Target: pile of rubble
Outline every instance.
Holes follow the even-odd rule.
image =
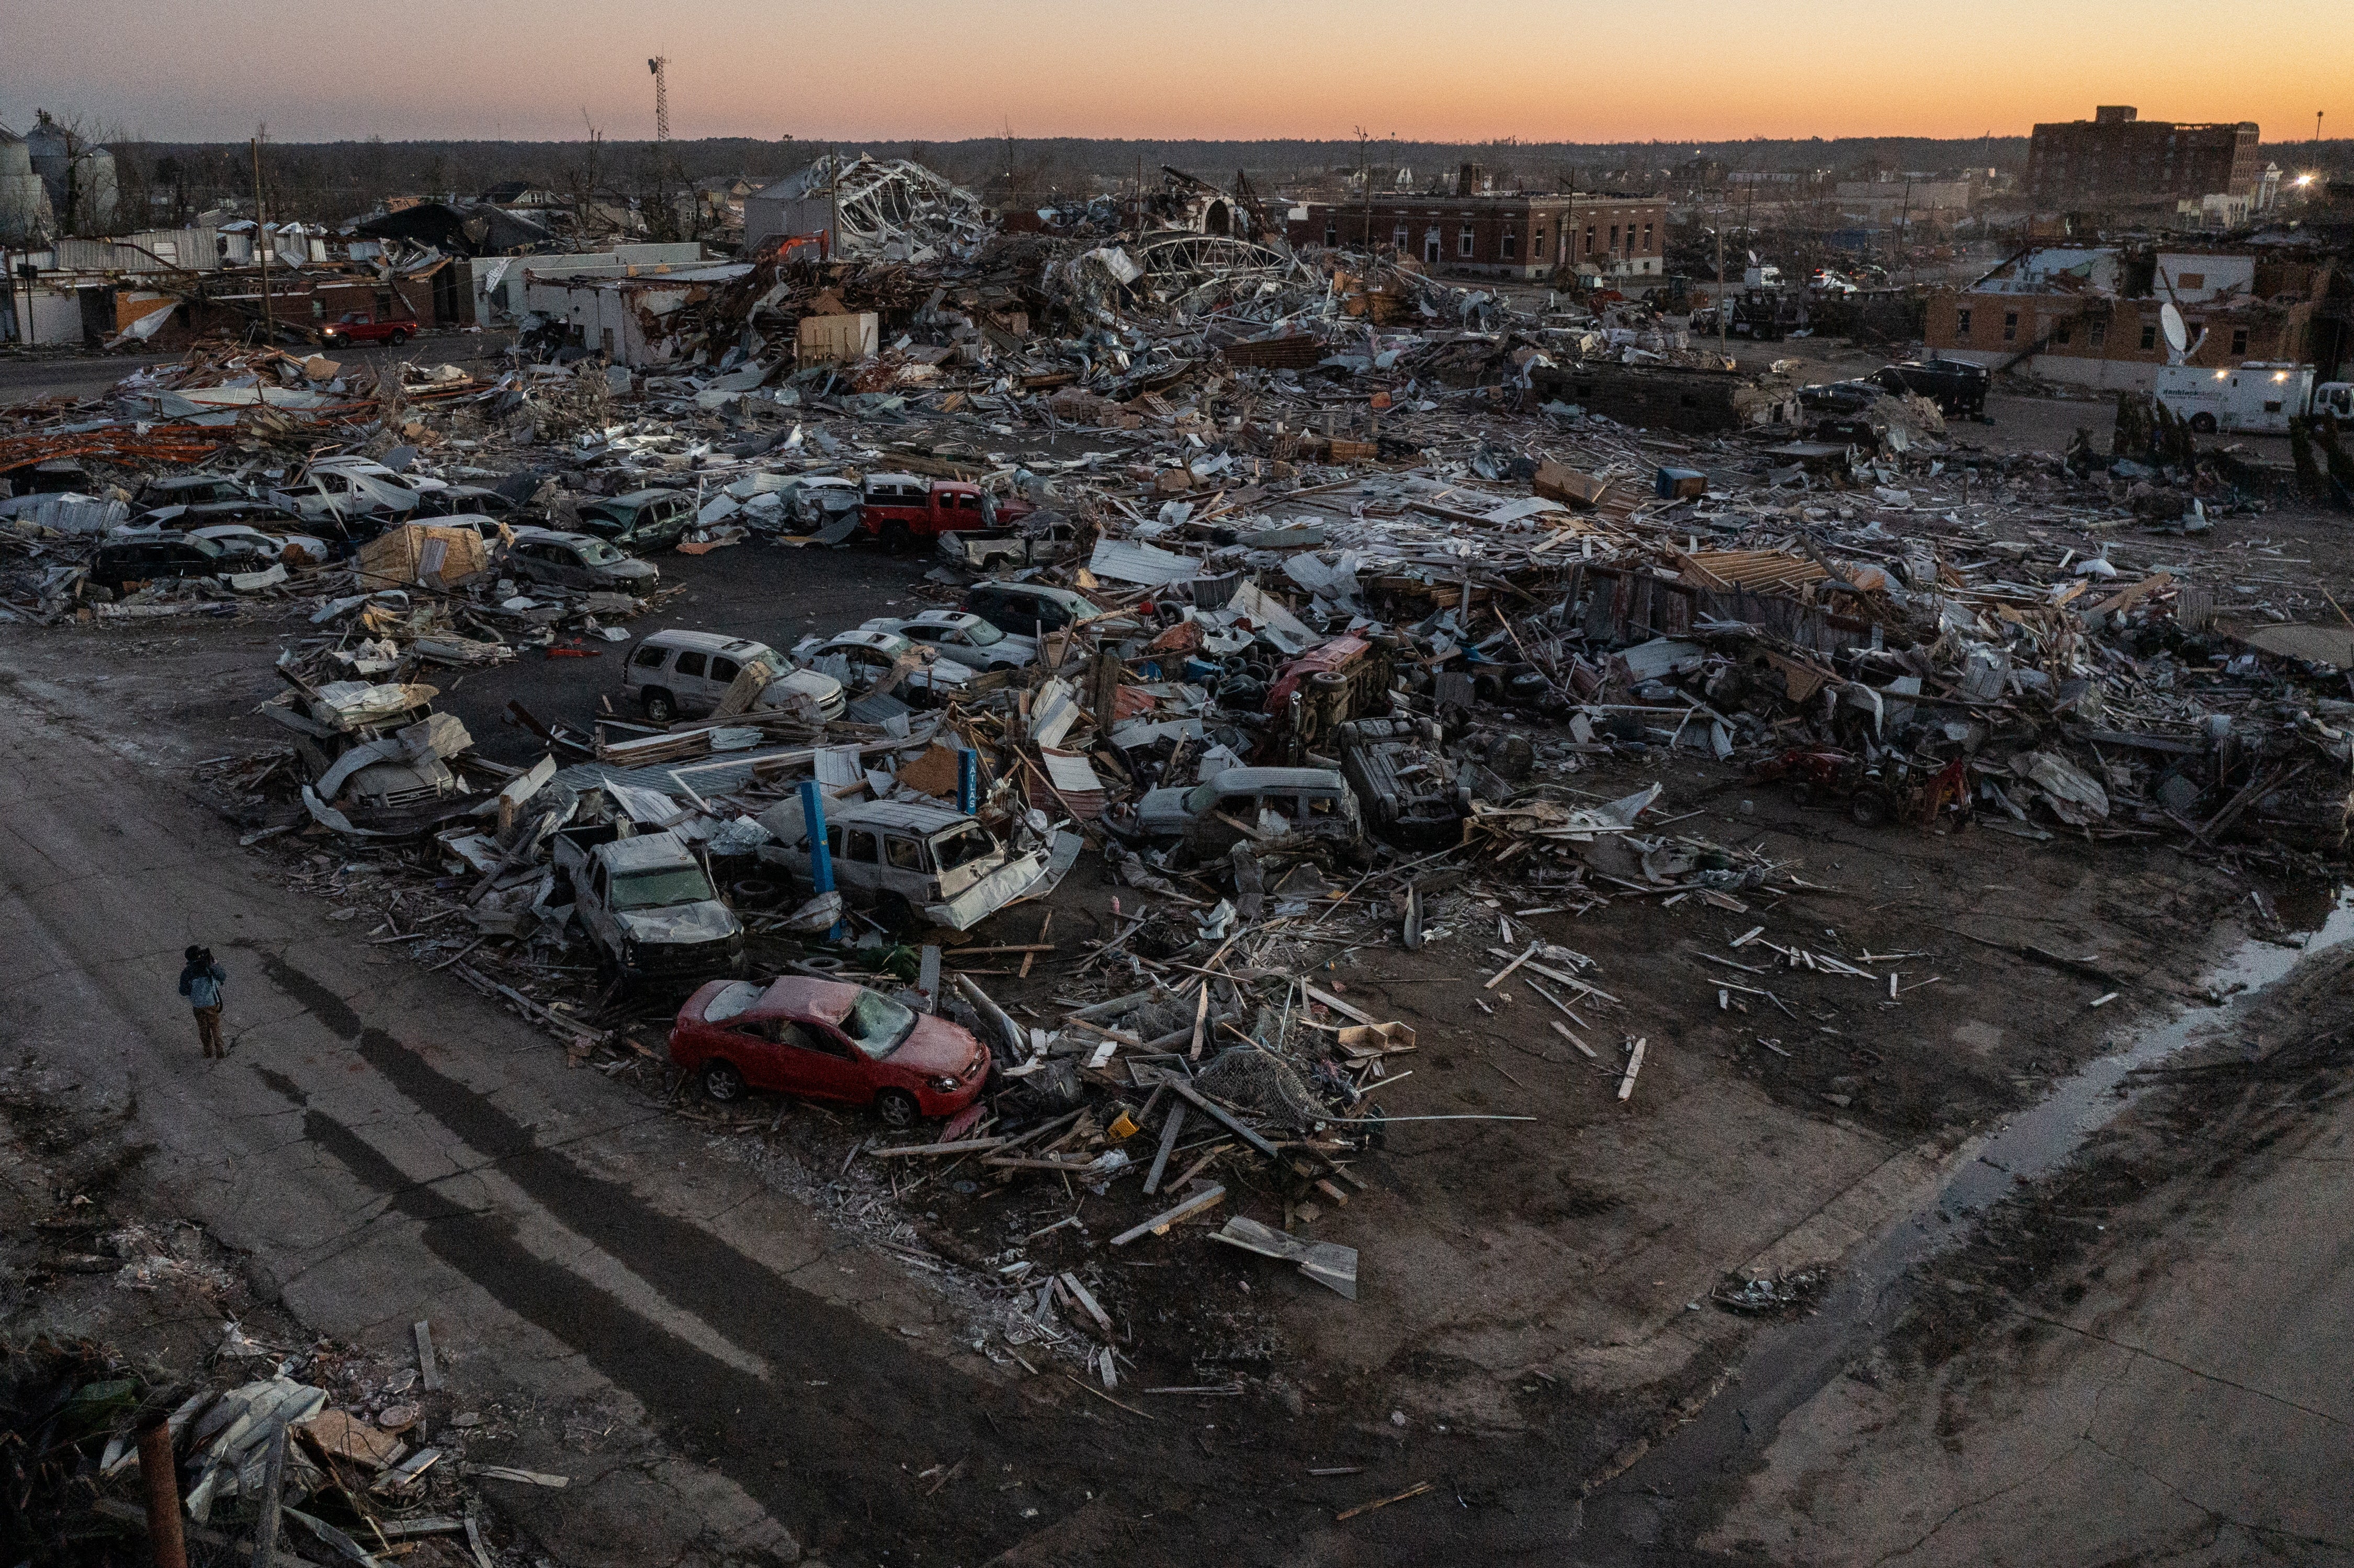
[[[1828,437],[1776,375],[1742,376],[1646,307],[1526,309],[1392,262],[1197,236],[953,238],[873,259],[761,260],[676,332],[682,357],[655,374],[584,359],[429,398],[430,376],[378,390],[375,424],[323,427],[438,483],[530,466],[529,514],[567,526],[653,491],[678,498],[680,548],[849,548],[871,536],[940,539],[928,615],[875,621],[788,649],[725,639],[706,708],[513,715],[546,743],[535,767],[506,769],[472,757],[463,727],[430,710],[432,671],[624,640],[646,597],[525,587],[513,547],[411,524],[270,585],[310,626],[277,666],[289,687],[269,715],[294,736],[221,771],[250,838],[292,834],[297,876],[557,1035],[576,1062],[662,1084],[662,1054],[632,1031],[695,984],[760,975],[847,984],[954,1022],[993,1065],[937,1138],[859,1140],[896,1199],[928,1181],[1107,1191],[1137,1177],[1115,1249],[1196,1226],[1353,1295],[1355,1252],[1300,1234],[1363,1183],[1352,1172],[1393,1120],[1382,1096],[1411,1065],[1415,1032],[1346,995],[1336,960],[1349,954],[1456,951],[1480,1005],[1508,978],[1544,1003],[1543,1025],[1626,1099],[1648,1049],[1609,975],[1531,923],[1632,899],[1690,900],[1736,916],[1813,888],[1797,865],[1677,828],[1661,790],[1587,791],[1579,777],[1607,762],[1789,789],[1890,832],[2167,841],[2343,863],[2354,775],[2354,626],[2285,561],[2191,544],[2193,527],[2264,503],[2209,478],[2179,509],[2152,508],[2138,459],[1995,458],[1967,448],[1916,397],[1851,388]],[[1119,1376],[1101,1279],[1034,1259],[1035,1234],[952,1261],[1001,1309],[1007,1354],[1037,1342],[1084,1359],[1108,1388]],[[44,619],[77,611],[64,530],[18,518],[9,602]],[[1052,935],[1078,866],[1114,890],[1110,924],[1092,941]],[[1721,1005],[1787,1010],[1770,969],[1723,959]],[[1900,993],[1872,955],[1770,948],[1790,967],[1850,974]],[[1690,401],[1718,410],[1643,429],[1578,397]],[[757,1016],[752,996],[704,985],[689,1006]]]

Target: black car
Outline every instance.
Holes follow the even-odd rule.
[[[220,547],[207,540],[175,534],[143,538],[111,540],[100,546],[90,568],[89,580],[95,585],[119,591],[132,584],[171,578],[209,577],[234,568]]]
[[[968,591],[963,608],[1007,633],[1033,637],[1061,629],[1097,613],[1097,606],[1073,591],[1036,584],[991,581],[976,584]]]
[[[520,521],[514,514],[522,510],[521,504],[495,489],[472,484],[454,484],[420,492],[420,500],[411,517],[476,515]]]
[[[1914,392],[1931,400],[1948,417],[1982,418],[1990,378],[1985,367],[1967,362],[1939,359],[1925,362],[1907,361],[1883,366],[1872,379],[1893,393]]]

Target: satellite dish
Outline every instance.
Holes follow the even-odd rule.
[[[2184,320],[2178,307],[2171,301],[2161,305],[2160,317],[2162,332],[2172,353],[2177,358],[2177,363],[2189,346],[2190,339]]]

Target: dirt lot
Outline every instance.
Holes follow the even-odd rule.
[[[0,858],[0,924],[18,948],[6,1239],[20,1268],[80,1193],[117,1221],[183,1237],[196,1295],[141,1295],[78,1277],[9,1298],[8,1333],[79,1332],[179,1362],[198,1360],[228,1314],[391,1364],[420,1317],[447,1344],[458,1404],[493,1414],[471,1452],[575,1481],[497,1491],[508,1560],[935,1563],[1536,1562],[1674,1559],[1878,1560],[1936,1532],[1908,1479],[1933,1471],[1943,1507],[1970,1512],[1979,1439],[2060,1461],[2016,1435],[2115,1369],[2065,1349],[2255,1266],[2286,1272],[2317,1229],[2307,1206],[2243,1255],[2201,1248],[2218,1224],[2252,1230],[2300,1150],[2333,1161],[2334,970],[2259,1029],[2271,1066],[2154,1091],[2082,1171],[2050,1180],[1959,1253],[1861,1375],[1812,1387],[1680,1514],[1644,1468],[1713,1417],[1748,1427],[1744,1355],[1776,1321],[1716,1303],[1733,1278],[1820,1282],[1922,1209],[1990,1130],[2139,1031],[2206,1001],[2206,965],[2244,938],[2317,928],[2336,893],[2309,857],[2129,831],[2026,837],[1991,828],[1869,827],[1693,751],[1625,745],[1542,764],[1530,781],[1581,804],[1664,786],[1650,820],[1774,863],[1774,882],[1717,901],[1621,886],[1583,915],[1554,906],[1546,853],[1426,883],[1428,944],[1408,953],[1385,895],[1284,916],[1286,968],[1418,1038],[1377,1095],[1383,1137],[1311,1213],[1246,1173],[1213,1214],[1115,1250],[1108,1240],[1161,1207],[1134,1183],[861,1157],[883,1136],[872,1117],[768,1097],[731,1109],[705,1104],[663,1054],[674,994],[606,1002],[586,962],[540,966],[543,988],[627,1037],[574,1052],[440,966],[408,959],[398,898],[439,867],[304,826],[290,806],[227,793],[217,764],[282,742],[254,710],[281,689],[271,662],[318,636],[302,604],[254,601],[227,615],[0,629],[9,853]],[[2096,516],[2048,471],[1987,464],[1996,512],[1968,524],[1904,498],[1882,535],[2111,557],[2120,574],[2167,571],[2302,617],[2354,561],[2339,518],[2292,510],[2231,515],[2194,541]],[[923,558],[753,543],[658,561],[677,596],[644,622],[792,641],[944,598]],[[1025,1021],[1150,976],[1097,953],[1140,896],[1092,853],[1051,897],[972,932],[975,946],[1053,943],[1053,952],[967,967]],[[622,642],[432,677],[492,760],[523,767],[544,749],[509,708],[587,728],[617,689]],[[1111,1320],[1116,1388],[1076,1333],[1052,1344],[1016,1331],[1008,1267],[1083,1278]],[[1358,1249],[1356,1301],[1208,1239],[1234,1213]],[[2149,1538],[2088,1532],[2072,1562],[2183,1539],[2221,1513],[2251,1541],[2325,1542],[2333,1527],[2240,1499],[2168,1517]],[[218,947],[232,974],[230,1060],[199,1063],[170,978],[193,940]],[[1958,432],[1983,455],[2056,449],[2106,405],[1998,397],[1994,422]],[[1523,974],[1486,982],[1532,936],[1585,956],[1597,989],[1567,1016]],[[1766,348],[1823,379],[1872,369],[1882,357],[1806,339]],[[1647,442],[1745,483],[1757,466],[1739,444]],[[2032,1549],[1991,1527],[1947,1535],[1956,1562]],[[1767,943],[1857,960],[1873,979],[1778,959]],[[1128,439],[1094,431],[1021,447],[1065,458]],[[2210,1191],[2158,1196],[2211,1144]],[[1858,492],[1768,497],[1841,517]],[[1648,1054],[1623,1097],[1618,1047],[1638,1037]],[[801,955],[772,937],[753,949],[763,969]],[[2281,1305],[2291,1347],[2321,1331]],[[1196,1126],[1183,1162],[1225,1141]],[[2214,1127],[2213,1082],[2241,1097]]]
[[[886,1386],[836,1404],[791,1446],[864,1433],[819,1486],[785,1485],[713,1405],[734,1375],[718,1363],[666,1387],[613,1351],[635,1320],[546,1319],[514,1269],[477,1270],[485,1315],[519,1311],[577,1348],[662,1440],[706,1457],[804,1542],[933,1561],[1084,1561],[1113,1547],[1156,1561],[1276,1561],[1340,1550],[1390,1559],[1447,1540],[1508,1558],[1557,1536],[1575,1510],[1575,1485],[1709,1387],[1742,1344],[1747,1321],[1703,1304],[1730,1271],[1829,1264],[1873,1226],[1968,1134],[2184,994],[2195,958],[2224,938],[2254,883],[2167,849],[1866,829],[1678,756],[1671,766],[1625,761],[1562,782],[1605,798],[1662,779],[1661,814],[1787,863],[1821,888],[1734,913],[1624,897],[1589,916],[1520,916],[1544,938],[1587,954],[1620,1008],[1585,1020],[1606,1041],[1641,1033],[1652,1050],[1631,1100],[1543,1023],[1545,1004],[1514,981],[1482,989],[1495,916],[1528,906],[1506,889],[1465,884],[1446,939],[1408,956],[1382,926],[1326,945],[1331,987],[1418,1030],[1415,1074],[1381,1095],[1391,1116],[1515,1115],[1533,1121],[1395,1122],[1360,1195],[1311,1229],[1362,1249],[1365,1289],[1355,1306],[1183,1230],[1114,1260],[1103,1239],[1149,1209],[1137,1193],[981,1188],[952,1170],[899,1195],[917,1252],[974,1268],[1047,1225],[1076,1220],[1024,1248],[1042,1267],[1091,1267],[1140,1388],[1241,1386],[1241,1398],[1122,1393],[1116,1408],[1062,1375],[959,1351],[987,1320],[989,1293],[889,1258],[867,1241],[891,1179],[844,1163],[872,1131],[856,1118],[777,1101],[728,1116],[701,1109],[651,1065],[581,1088],[613,1128],[667,1119],[695,1150],[678,1184],[784,1181],[896,1286],[748,1320],[672,1274],[660,1286],[673,1333],[778,1357],[832,1314],[892,1320],[908,1290],[932,1297],[932,1330],[897,1333]],[[5,654],[24,711],[45,714],[53,746],[105,754],[122,771],[111,787],[200,800],[191,765],[270,738],[253,717],[274,650],[306,629],[257,615],[157,631],[12,629]],[[691,591],[668,618],[776,639],[914,591],[919,567],[864,552],[745,548],[662,562]],[[235,847],[233,828],[181,811],[190,875],[228,882],[347,960],[386,961],[332,906],[286,887],[314,845]],[[610,662],[527,660],[457,682],[449,705],[496,747],[503,705],[518,695],[543,716],[587,718]],[[1740,974],[1695,956],[1760,923],[1772,939],[1903,958],[1900,999],[1834,973]],[[334,1009],[260,952],[237,967],[256,1004],[255,1071],[276,1054],[267,1017]],[[599,1377],[537,1388],[509,1361],[482,1372],[558,1431],[601,1398]],[[1112,888],[1089,860],[1054,901],[1059,942],[1108,931]],[[463,1099],[442,1098],[423,1113],[482,1156],[505,1164],[546,1132],[477,1128]],[[1333,1512],[1437,1476],[1454,1491],[1335,1526]],[[992,980],[1010,1005],[1047,1003],[1072,960],[1052,959],[1030,978]],[[604,1133],[563,1137],[557,1168],[598,1169],[619,1153]],[[349,1067],[416,1098],[398,1055],[361,1048]],[[321,1128],[300,1139],[360,1175],[367,1161]],[[982,941],[1029,941],[1040,913],[1002,916]],[[934,1497],[913,1473],[963,1461],[965,1481]],[[434,987],[454,1022],[477,1005],[444,976]],[[200,897],[172,918],[200,933],[219,920]],[[1266,1194],[1235,1193],[1233,1209],[1279,1221]],[[1725,979],[1775,991],[1788,1012],[1755,995],[1717,990]],[[2019,957],[2022,944],[2076,961],[2071,968]],[[2126,995],[2095,1015],[2086,1003],[2107,988]],[[471,1054],[461,1027],[439,1049]]]

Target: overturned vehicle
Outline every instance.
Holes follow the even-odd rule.
[[[1076,834],[1060,833],[1023,849],[1003,843],[975,819],[949,807],[893,800],[858,803],[827,812],[826,837],[836,889],[852,905],[869,908],[896,931],[928,924],[965,931],[1017,900],[1050,893],[1076,859],[1082,843]],[[809,837],[798,799],[779,803],[758,820],[778,842],[759,847],[758,858],[807,884],[812,875]]]
[[[458,717],[431,711],[438,689],[429,685],[339,682],[283,692],[262,705],[262,715],[292,733],[294,749],[310,779],[302,795],[313,818],[338,830],[389,834],[413,832],[475,809],[484,794],[472,790],[449,763],[472,748],[472,739]]]

